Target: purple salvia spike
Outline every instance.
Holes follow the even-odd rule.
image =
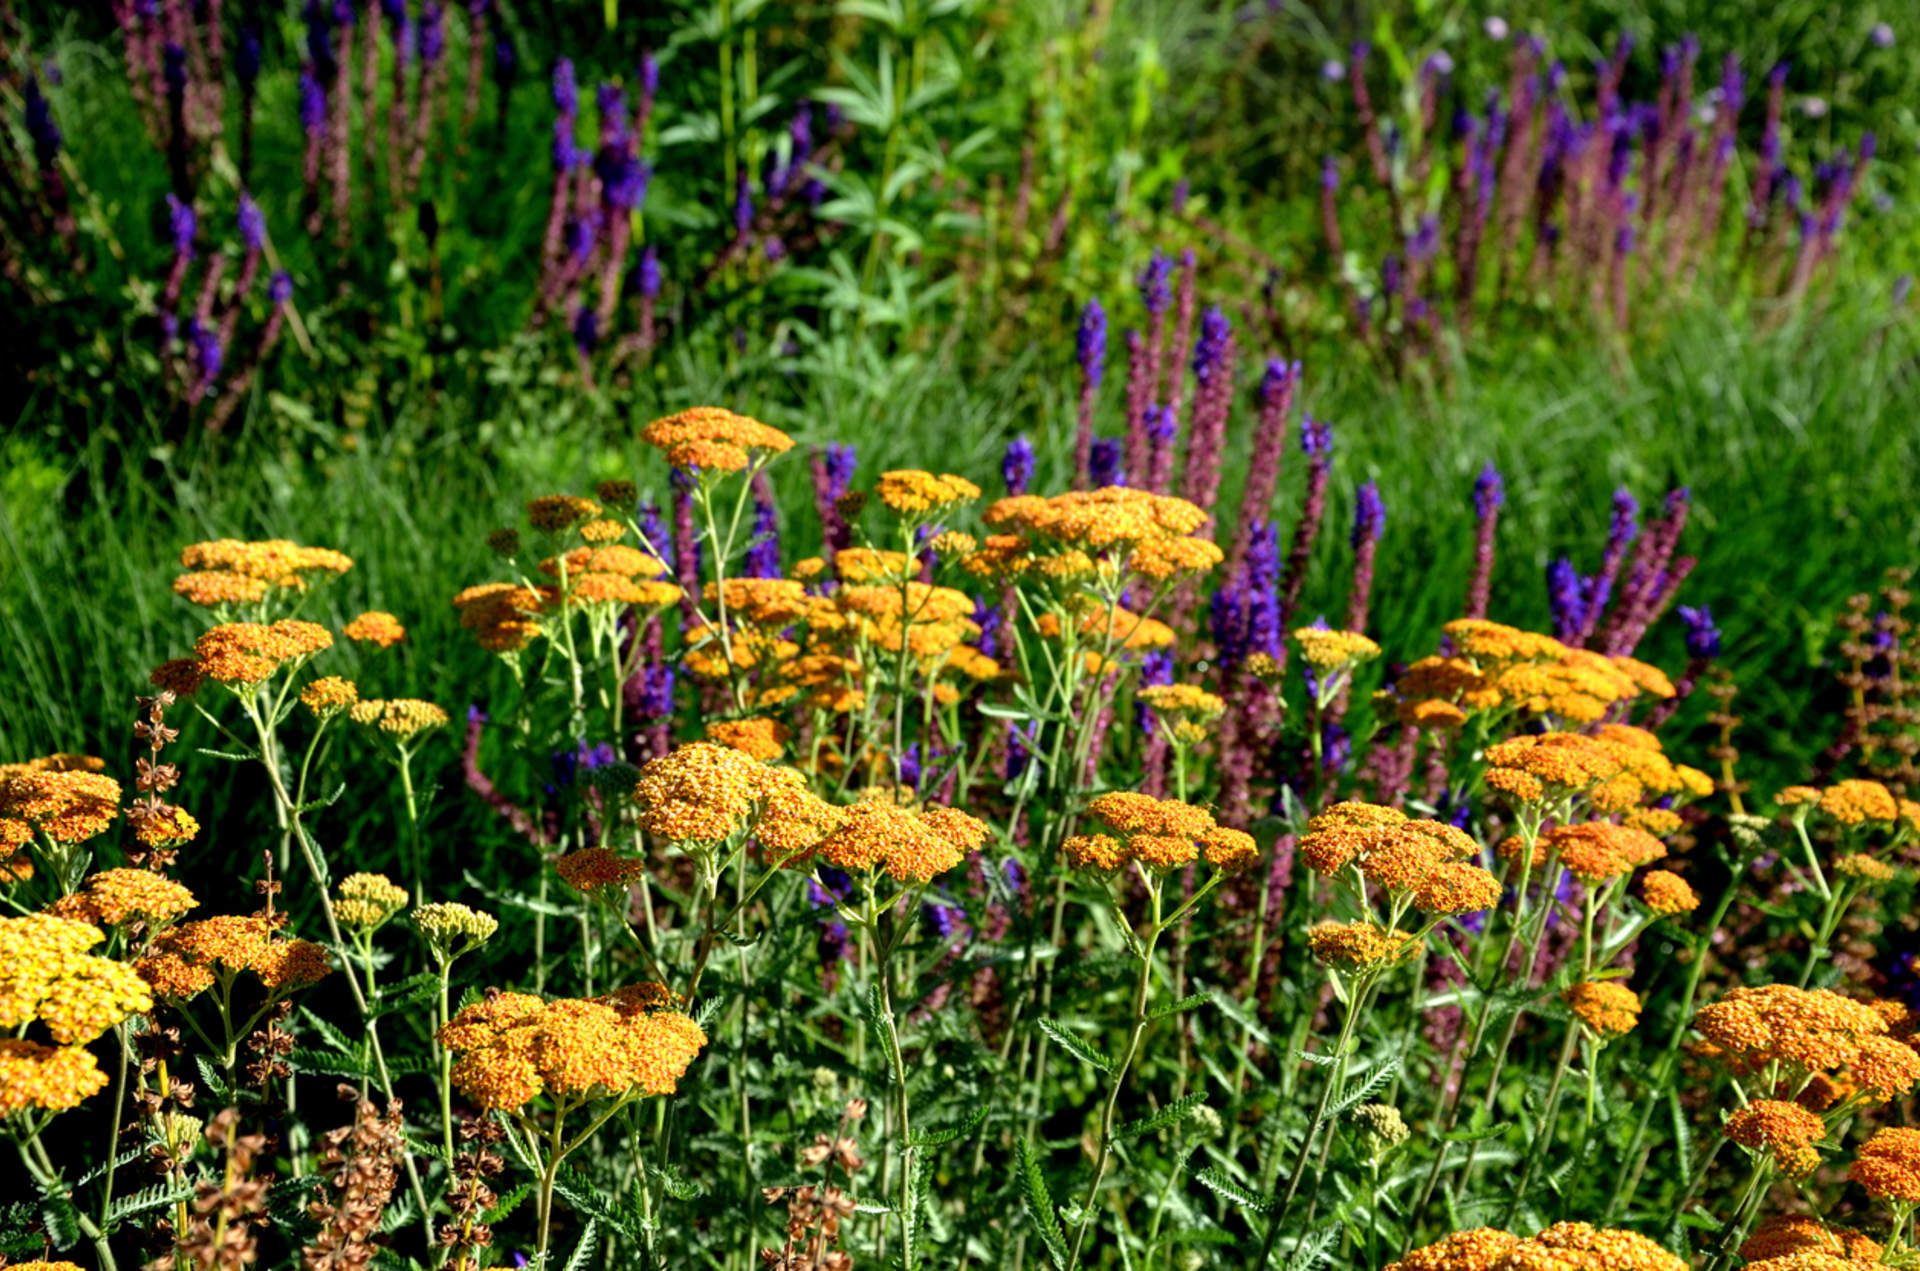
[[[1086,488],[1093,437],[1093,412],[1097,394],[1104,372],[1107,337],[1107,317],[1096,296],[1088,300],[1082,309],[1076,336],[1076,355],[1080,372],[1080,390],[1077,415],[1074,478],[1076,488]]]
[[[1236,530],[1227,558],[1226,571],[1230,577],[1244,562],[1252,533],[1269,518],[1285,449],[1289,416],[1300,373],[1300,362],[1270,359],[1260,384],[1260,411],[1252,445],[1247,476],[1242,493]]]
[[[1366,631],[1378,541],[1384,526],[1385,513],[1376,482],[1368,481],[1360,487],[1356,497],[1355,518],[1351,536],[1351,544],[1355,554],[1354,574],[1348,602],[1346,630],[1362,632]]]

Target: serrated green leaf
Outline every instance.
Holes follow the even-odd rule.
[[[1057,1271],[1064,1271],[1068,1258],[1064,1235],[1058,1216],[1039,1164],[1028,1142],[1023,1138],[1017,1143],[1021,1175],[1023,1204],[1030,1220],[1035,1227]]]
[[[171,1187],[160,1183],[116,1200],[105,1215],[104,1230],[111,1234],[125,1219],[191,1198],[194,1194],[194,1188],[185,1186]]]
[[[1114,1062],[1097,1048],[1077,1037],[1057,1021],[1049,1018],[1042,1018],[1035,1021],[1040,1030],[1080,1061],[1110,1075],[1114,1070]]]
[[[1195,1179],[1224,1199],[1240,1207],[1261,1213],[1269,1212],[1273,1206],[1270,1200],[1260,1196],[1242,1184],[1228,1177],[1220,1170],[1211,1166],[1196,1172]]]
[[[918,1148],[939,1147],[968,1136],[984,1121],[987,1115],[987,1108],[983,1103],[960,1124],[941,1129],[916,1133],[910,1136],[909,1145]]]
[[[485,1212],[483,1220],[487,1225],[495,1225],[513,1213],[534,1191],[532,1182],[523,1182],[505,1196],[498,1199],[495,1204]]]
[[[1337,1117],[1370,1098],[1396,1076],[1403,1062],[1399,1056],[1394,1056],[1372,1069],[1360,1086],[1342,1098],[1329,1115]]]
[[[1128,1140],[1175,1126],[1186,1120],[1205,1100],[1204,1092],[1197,1092],[1169,1104],[1154,1113],[1119,1126],[1114,1130],[1114,1138],[1122,1140]]]
[[[1206,1005],[1213,1001],[1212,991],[1203,991],[1155,1009],[1149,1013],[1149,1020],[1158,1020]]]
[[[580,1238],[562,1271],[585,1271],[593,1259],[598,1247],[599,1239],[598,1219],[589,1218],[581,1233]]]
[[[870,984],[865,1000],[867,1020],[877,1039],[883,1056],[887,1064],[886,1077],[888,1084],[892,1084],[893,1074],[900,1069],[899,1055],[896,1048],[892,1024],[883,1005],[879,983]]]

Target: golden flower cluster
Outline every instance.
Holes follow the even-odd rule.
[[[88,1043],[130,1015],[150,1010],[154,1001],[138,974],[121,963],[87,952],[105,938],[101,930],[89,923],[48,913],[0,920],[0,1029],[20,1030],[37,1019],[58,1044]]]
[[[1860,1185],[1873,1199],[1894,1201],[1904,1204],[1920,1204],[1920,1130],[1904,1127],[1878,1129],[1859,1150],[1849,1170],[1849,1178]]]
[[[383,649],[388,648],[404,640],[407,631],[395,615],[382,611],[367,611],[355,617],[342,628],[342,634],[356,643],[371,643]]]
[[[117,868],[90,874],[78,891],[58,901],[47,911],[57,916],[95,925],[120,925],[138,921],[155,927],[165,924],[198,906],[197,900],[186,887],[164,876],[142,869]]]
[[[1502,894],[1497,878],[1471,860],[1480,850],[1472,837],[1456,827],[1438,821],[1410,819],[1394,808],[1355,801],[1334,804],[1310,820],[1296,850],[1312,869],[1333,878],[1353,867],[1367,883],[1395,896],[1410,895],[1415,908],[1434,914],[1457,914],[1493,908]]]
[[[1820,814],[1843,826],[1854,827],[1870,822],[1893,822],[1900,814],[1899,802],[1886,786],[1876,781],[1847,778],[1819,791],[1815,805]]]
[[[247,542],[228,539],[191,544],[181,552],[180,563],[185,572],[175,578],[171,589],[192,603],[205,607],[253,604],[266,599],[275,590],[305,590],[311,576],[339,575],[352,568],[351,558],[330,549],[300,546],[285,540]]]
[[[1699,907],[1700,900],[1693,888],[1679,875],[1667,870],[1651,870],[1643,876],[1640,883],[1642,900],[1653,913],[1663,916],[1669,916],[1692,912]]]
[[[783,453],[793,446],[792,439],[782,431],[745,416],[717,407],[695,407],[651,422],[641,430],[640,439],[662,451],[668,464],[678,468],[735,472],[746,468],[753,459],[753,452]]]
[[[1385,930],[1369,920],[1345,923],[1328,921],[1317,924],[1308,930],[1307,939],[1311,955],[1323,965],[1349,971],[1369,970],[1389,966],[1410,956],[1419,948],[1419,942],[1409,933]]]
[[[1851,1000],[1831,991],[1776,984],[1731,989],[1721,999],[1698,1009],[1693,1024],[1707,1042],[1699,1052],[1726,1062],[1737,1074],[1759,1073],[1774,1065],[1792,1075],[1824,1074],[1841,1080],[1865,1096],[1886,1101],[1906,1094],[1920,1079],[1920,1055],[1892,1035],[1887,1018],[1868,1003]]]
[[[334,912],[338,921],[347,926],[370,931],[381,926],[407,905],[409,893],[383,874],[361,872],[349,875],[340,882]]]
[[[1308,626],[1292,631],[1292,638],[1301,651],[1304,660],[1317,672],[1323,675],[1351,667],[1378,657],[1381,651],[1378,644],[1360,632]]]
[[[1855,852],[1843,855],[1833,863],[1832,870],[1836,876],[1855,880],[1865,886],[1875,886],[1891,882],[1897,875],[1896,868],[1868,854]]]
[[[1666,857],[1667,850],[1660,840],[1642,830],[1608,822],[1583,822],[1553,827],[1539,836],[1536,852],[1543,848],[1550,854],[1557,853],[1563,866],[1589,886],[1626,875],[1643,866]]]
[[[53,755],[15,764],[0,765],[0,851],[25,845],[36,831],[60,843],[81,843],[104,832],[119,813],[120,783],[98,771],[103,762],[86,756]]]
[[[753,759],[770,761],[781,756],[792,730],[777,720],[765,716],[737,720],[708,722],[704,729],[706,740],[739,751]]]
[[[1138,792],[1113,791],[1095,797],[1087,810],[1112,833],[1075,836],[1062,846],[1070,865],[1098,873],[1110,873],[1131,864],[1163,872],[1200,860],[1223,873],[1240,873],[1258,860],[1258,848],[1251,836],[1242,831],[1218,825],[1209,811],[1178,800],[1162,800]]]
[[[839,820],[840,812],[814,795],[798,772],[762,763],[735,749],[707,742],[694,742],[644,764],[633,791],[642,829],[675,844],[715,845],[750,830],[767,852],[792,865],[806,859]]]
[[[1481,619],[1459,619],[1443,628],[1454,652],[1415,661],[1397,681],[1398,717],[1403,724],[1432,729],[1455,728],[1476,712],[1494,712],[1549,716],[1568,723],[1589,724],[1603,719],[1613,707],[1643,695],[1668,699],[1676,692],[1670,680],[1656,668],[1627,657],[1612,657],[1564,645],[1554,638]]]
[[[1642,1007],[1639,997],[1624,984],[1615,979],[1573,983],[1562,996],[1571,1013],[1603,1040],[1628,1034],[1636,1027]]]
[[[1564,1222],[1553,1225],[1527,1241],[1499,1229],[1483,1228],[1457,1232],[1432,1245],[1414,1250],[1397,1262],[1389,1264],[1385,1271],[1688,1271],[1686,1262],[1647,1238],[1625,1230],[1596,1228],[1586,1223]]]
[[[852,874],[877,871],[902,884],[923,885],[961,863],[968,853],[978,850],[988,838],[988,827],[976,818],[952,808],[934,806],[918,811],[884,799],[867,799],[841,810],[837,822],[818,843],[819,859]]]
[[[953,474],[936,474],[921,470],[896,470],[883,473],[876,486],[874,492],[881,502],[894,511],[911,516],[944,510],[979,498],[982,490],[974,483]]]
[[[336,675],[315,678],[303,687],[300,694],[300,702],[318,718],[325,719],[335,716],[351,707],[359,701],[358,688],[353,682]]]
[[[1784,1163],[1793,1161],[1826,1136],[1826,1125],[1820,1116],[1797,1103],[1762,1098],[1749,1103],[1729,1115],[1722,1129],[1728,1139],[1756,1153],[1772,1153]]]
[[[1412,1250],[1401,1259],[1388,1265],[1385,1271],[1492,1271],[1520,1241],[1519,1237],[1500,1229],[1476,1228],[1452,1233],[1434,1244]]]
[[[1863,1234],[1844,1227],[1831,1226],[1815,1218],[1798,1215],[1771,1215],[1763,1221],[1740,1247],[1739,1255],[1750,1263],[1784,1258],[1803,1253],[1818,1253],[1837,1258],[1877,1263],[1883,1252],[1881,1245]]]
[[[268,625],[249,622],[221,624],[196,639],[194,659],[167,663],[155,671],[152,680],[159,687],[190,693],[207,679],[238,688],[259,684],[283,669],[298,666],[317,653],[333,645],[333,636],[322,626],[301,620],[283,619]]]
[[[91,1052],[80,1046],[49,1046],[25,1039],[0,1039],[0,1118],[29,1109],[57,1111],[72,1108],[106,1087],[107,1079]],[[66,1263],[10,1264],[10,1271],[38,1265],[56,1268],[73,1266]]]
[[[1622,765],[1614,749],[1585,734],[1562,732],[1520,735],[1486,748],[1485,756],[1489,766],[1485,775],[1486,784],[1515,804],[1535,804],[1589,794],[1620,773]]]
[[[454,956],[480,946],[490,939],[498,931],[498,921],[494,916],[455,902],[431,902],[414,907],[409,917],[410,922],[442,956]]]
[[[489,652],[512,653],[524,648],[543,633],[540,620],[547,608],[546,599],[539,590],[514,584],[495,582],[465,588],[454,596],[451,603],[459,613],[460,626],[472,633],[481,647]]]
[[[331,972],[330,956],[323,946],[301,939],[276,939],[272,925],[261,915],[222,915],[182,924],[162,934],[135,964],[135,969],[157,997],[172,1000],[186,1000],[213,986],[217,979],[250,972],[275,996],[318,982]]]
[[[436,1035],[440,1043],[458,1056],[452,1070],[453,1085],[483,1110],[516,1110],[543,1094],[563,1103],[602,1097],[623,1098],[635,1095],[669,1095],[708,1039],[689,1016],[660,1008],[668,998],[658,985],[597,998],[544,1000],[527,994],[504,993],[461,1009]]]
[[[1687,1262],[1643,1235],[1623,1230],[1598,1228],[1583,1222],[1561,1222],[1547,1228],[1531,1239],[1516,1244],[1496,1266],[1497,1271],[1689,1271]]]
[[[422,732],[444,726],[450,721],[447,712],[435,704],[415,699],[367,699],[352,706],[349,711],[350,718],[357,724],[382,732],[404,743]]]
[[[666,566],[653,555],[623,544],[611,543],[597,546],[580,547],[540,562],[540,572],[566,586],[542,586],[536,593],[535,610],[550,612],[559,608],[604,605],[658,608],[678,602],[682,594],[680,586],[665,580]],[[608,522],[590,522],[590,527]]]
[[[608,888],[624,888],[645,875],[645,861],[624,857],[605,847],[589,847],[563,855],[555,862],[557,871],[570,886],[583,893],[594,894]]]
[[[1109,487],[1092,491],[1072,491],[1048,497],[1023,495],[1000,499],[986,510],[983,520],[997,531],[962,563],[975,576],[1010,582],[1020,578],[1073,592],[1096,573],[1114,580],[1126,573],[1161,582],[1197,575],[1218,566],[1224,556],[1211,540],[1194,535],[1209,519],[1204,511],[1186,500],[1125,487]]]

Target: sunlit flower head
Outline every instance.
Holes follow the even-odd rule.
[[[142,869],[116,868],[89,875],[79,890],[55,903],[48,912],[77,921],[101,925],[119,925],[140,921],[152,926],[163,925],[196,907],[198,902],[187,888],[167,877]]]
[[[342,634],[356,643],[372,644],[384,649],[401,642],[406,637],[406,629],[393,614],[381,611],[367,611],[357,616],[342,628]]]
[[[0,1038],[0,1118],[31,1109],[54,1111],[71,1109],[106,1087],[108,1079],[91,1052],[80,1046],[48,1046],[27,1039]],[[10,1264],[12,1271],[23,1271],[23,1264]],[[73,1264],[49,1263],[48,1267],[61,1267]]]
[[[450,721],[446,711],[433,703],[412,699],[368,699],[351,707],[349,713],[353,722],[388,735],[403,744],[424,732],[444,726]]]
[[[87,952],[106,938],[99,928],[90,923],[49,913],[0,920],[0,1029],[20,1030],[37,1020],[57,1044],[88,1043],[129,1016],[150,1010],[154,1001],[140,977],[127,965]]]
[[[1667,870],[1654,870],[1646,873],[1641,880],[1641,899],[1653,913],[1663,916],[1670,916],[1689,913],[1698,908],[1700,901],[1693,888],[1679,875]]]
[[[346,926],[365,931],[377,929],[407,905],[410,895],[384,875],[364,872],[349,875],[340,882],[334,908],[336,919]]]
[[[1563,998],[1569,1010],[1597,1036],[1604,1039],[1625,1035],[1636,1027],[1642,1007],[1639,997],[1623,983],[1617,980],[1602,980],[1576,983],[1564,991]]]
[[[1730,1140],[1755,1152],[1769,1152],[1786,1159],[1826,1138],[1825,1122],[1820,1116],[1797,1103],[1760,1098],[1751,1102],[1729,1115],[1722,1130]]]
[[[456,1089],[484,1110],[514,1110],[543,1094],[564,1102],[670,1094],[708,1039],[691,1018],[672,1010],[648,1009],[648,1002],[665,1002],[662,994],[617,994],[602,998],[545,1000],[525,994],[503,993],[459,1010],[438,1034],[439,1042],[457,1056],[451,1075]]]

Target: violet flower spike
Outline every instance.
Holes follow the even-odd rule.
[[[1024,434],[1019,434],[1007,444],[1001,463],[1001,469],[1008,496],[1026,494],[1035,471],[1036,461],[1033,445]]]

